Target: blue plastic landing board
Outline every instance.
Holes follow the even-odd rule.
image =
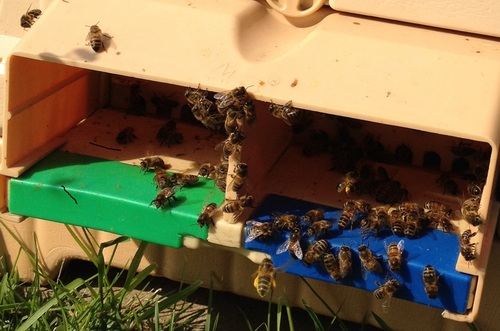
[[[277,250],[280,246],[289,236],[289,231],[278,233],[267,240],[256,239],[245,243],[246,249],[264,252],[270,255],[275,265],[281,271],[323,281],[330,282],[372,291],[378,288],[376,282],[384,283],[390,278],[396,278],[401,285],[394,297],[462,314],[466,313],[469,294],[473,276],[455,271],[455,266],[459,252],[458,235],[428,228],[421,230],[418,238],[410,239],[394,235],[388,228],[380,231],[376,238],[374,234],[362,235],[359,226],[342,230],[338,229],[337,224],[342,211],[336,208],[276,195],[269,195],[254,213],[251,219],[261,222],[267,222],[272,221],[276,212],[302,216],[310,210],[318,208],[325,209],[325,219],[334,221],[333,227],[322,237],[317,239],[327,239],[336,256],[341,245],[347,245],[351,247],[353,271],[351,275],[338,282],[329,276],[319,261],[308,267],[301,260],[293,259],[288,251],[277,255]],[[360,244],[366,244],[377,255],[384,268],[383,273],[362,272],[362,268],[357,249]],[[400,272],[394,273],[388,268],[387,261],[386,246],[393,242],[398,242],[404,240],[403,264]],[[430,300],[425,293],[422,277],[423,270],[428,263],[436,269],[439,276],[438,282],[439,290],[438,297]],[[304,254],[309,244],[316,240],[312,237],[308,237],[303,230],[301,245]],[[248,231],[252,224],[246,227],[245,240],[248,236]]]

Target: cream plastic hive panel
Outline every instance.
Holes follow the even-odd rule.
[[[292,99],[294,106],[308,110],[315,130],[335,134],[330,124],[361,123],[362,132],[372,134],[374,141],[393,149],[399,144],[412,146],[413,158],[405,165],[367,158],[375,166],[383,166],[391,176],[407,186],[410,200],[422,203],[428,200],[441,199],[459,211],[461,197],[447,197],[435,180],[441,173],[451,173],[457,168],[455,147],[471,147],[485,165],[486,171],[479,212],[484,222],[474,238],[476,258],[471,264],[458,255],[456,270],[469,276],[471,293],[464,312],[445,311],[445,317],[471,322],[477,316],[486,267],[498,213],[498,204],[494,192],[496,188],[499,133],[498,127],[499,43],[491,39],[378,21],[336,13],[325,8],[301,20],[287,20],[259,2],[239,1],[206,2],[202,1],[142,1],[140,7],[135,1],[107,2],[55,2],[23,38],[8,60],[1,172],[11,180],[2,188],[9,203],[19,209],[32,206],[6,191],[46,171],[46,156],[60,146],[67,152],[77,153],[137,166],[142,158],[159,154],[171,161],[172,171],[195,174],[203,162],[217,163],[221,152],[214,148],[223,139],[186,120],[181,109],[172,112],[185,134],[186,145],[159,146],[153,137],[164,118],[140,117],[117,108],[130,108],[133,84],[139,84],[147,101],[156,93],[171,96],[179,103],[185,102],[183,94],[187,87],[218,93],[243,85],[251,95],[257,116],[255,123],[242,125],[246,138],[237,157],[230,157],[227,181],[231,181],[235,162],[247,162],[249,169],[249,191],[255,197],[256,217],[270,218],[260,208],[271,194],[340,209],[349,197],[335,189],[345,173],[328,153],[311,160],[304,156],[301,146],[308,138],[307,133],[297,134],[287,125],[273,117],[268,110],[271,103],[282,105]],[[237,249],[245,247],[245,223],[254,211],[249,208],[234,221],[231,214],[215,217],[215,227],[196,235],[216,244]],[[105,35],[106,52],[95,53],[85,42],[89,26],[97,22]],[[117,148],[115,138],[118,127],[133,125],[139,137],[133,145]],[[58,182],[53,192],[72,208],[79,208],[70,198],[86,190]],[[419,280],[421,264],[413,263],[410,250],[407,257],[409,274]],[[265,244],[250,248],[275,256],[276,248]],[[107,231],[112,231],[127,220],[116,220],[109,216]],[[456,235],[471,226],[458,219],[454,222]],[[188,190],[182,189],[180,202],[189,201]],[[34,193],[45,183],[36,183],[26,191]],[[169,209],[160,214],[161,222],[168,222]],[[459,178],[461,192],[465,191],[467,179]],[[353,243],[359,244],[367,239],[358,234]],[[256,252],[251,259],[260,260],[264,254]],[[225,198],[234,199],[236,194],[228,191]],[[23,74],[27,67],[34,73],[28,77]],[[130,17],[144,17],[144,21],[131,21]],[[140,202],[147,208],[152,197]],[[435,229],[424,235],[431,240]],[[354,139],[364,139],[359,130]],[[116,232],[134,236],[133,225],[130,233]],[[34,212],[25,216],[42,217]],[[277,206],[270,211],[283,211]],[[100,8],[98,16],[92,8]],[[448,237],[457,240],[453,232]]]
[[[330,6],[336,10],[412,23],[421,24],[442,28],[481,34],[497,37],[500,37],[500,29],[498,22],[500,15],[500,4],[496,1],[484,1],[480,2],[468,0],[454,1],[445,0],[439,1],[407,1],[387,0],[374,2],[365,0],[330,0]]]

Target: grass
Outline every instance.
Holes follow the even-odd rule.
[[[31,251],[13,232],[0,221],[4,228],[21,245],[9,271],[5,257],[0,257],[1,278],[0,283],[0,330],[57,330],[191,330],[190,326],[197,320],[205,318],[204,331],[218,330],[221,315],[214,309],[214,295],[211,276],[209,287],[207,305],[197,309],[189,299],[201,290],[202,282],[198,281],[188,285],[180,283],[178,289],[167,293],[152,289],[149,283],[151,272],[157,267],[154,263],[139,271],[139,266],[148,244],[142,241],[126,269],[115,269],[110,266],[119,245],[131,239],[127,237],[119,237],[113,240],[98,244],[89,231],[83,228],[84,238],[80,238],[70,227],[66,228],[97,271],[87,278],[77,277],[69,281],[61,279],[61,271],[55,280],[48,277],[38,263],[39,257],[37,238],[33,237],[35,250]],[[249,331],[288,330],[292,331],[296,329],[293,316],[298,311],[289,305],[287,293],[273,303],[271,291],[266,316],[262,316],[263,320],[254,326],[243,310],[238,308],[243,317],[242,322]],[[339,318],[342,306],[335,310],[318,294],[305,278],[300,279],[329,312],[330,317],[319,316],[304,299],[302,308],[309,318],[314,330],[323,331],[337,330],[348,331],[350,325]],[[33,269],[33,282],[24,283],[19,277],[16,266],[21,254],[26,254],[31,262]],[[383,330],[392,330],[377,314],[369,312]],[[354,330],[365,330],[367,324],[355,326]],[[105,251],[111,252],[107,265],[104,256]],[[475,324],[470,324],[471,330],[478,330]]]

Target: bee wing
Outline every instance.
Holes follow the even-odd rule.
[[[399,241],[397,245],[398,248],[400,253],[402,254],[404,250],[404,241],[403,239]]]
[[[383,302],[382,305],[382,309],[384,313],[388,313],[390,305],[391,305],[392,298],[392,294],[388,294],[386,298]]]
[[[299,241],[298,241],[296,242],[295,242],[292,248],[295,255],[299,260],[302,260],[303,256],[303,252]]]
[[[260,222],[253,221],[247,221],[247,225],[249,225],[249,222],[251,222],[252,227],[249,228],[247,232],[247,237],[245,241],[247,243],[252,241],[256,239],[261,236],[264,232],[260,228],[255,226],[256,224],[260,224]]]
[[[287,251],[290,245],[290,238],[289,238],[279,246],[276,252],[276,254],[281,254],[286,251]]]
[[[364,262],[362,261],[361,275],[362,275],[363,280],[367,281],[368,271],[366,267]]]

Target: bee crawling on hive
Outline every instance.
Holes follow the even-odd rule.
[[[423,273],[423,277],[424,289],[429,299],[433,299],[437,298],[439,289],[438,284],[439,277],[435,269],[435,268],[430,265],[428,265],[424,268]]]
[[[382,284],[380,282],[376,282],[378,289],[374,290],[373,294],[375,298],[380,300],[385,299],[385,300],[382,305],[384,311],[386,312],[390,305],[391,300],[395,292],[399,289],[400,285],[400,284],[397,279],[393,278]]]
[[[151,202],[150,205],[154,204],[157,209],[162,208],[160,209],[165,209],[168,202],[169,206],[171,206],[171,200],[179,201],[177,197],[175,197],[176,189],[171,187],[167,187],[167,188],[161,190],[157,195]]]
[[[166,164],[162,158],[157,156],[153,156],[155,157],[147,157],[143,159],[140,159],[140,167],[142,171],[146,172],[150,170],[155,170],[155,171],[159,168],[165,170],[169,168],[171,166],[168,164]]]
[[[301,238],[302,238],[300,229],[294,229],[294,230],[290,232],[290,236],[289,237],[284,243],[279,246],[276,252],[276,254],[280,254],[288,250],[292,258],[302,260],[303,256],[303,253],[300,242]]]
[[[201,212],[197,220],[197,224],[201,227],[205,226],[205,224],[208,228],[210,225],[214,226],[215,224],[213,218],[216,213],[218,209],[216,203],[212,202],[203,207]]]
[[[128,144],[134,142],[137,137],[134,133],[134,128],[130,127],[126,127],[126,128],[122,130],[117,134],[116,139],[117,142],[122,145]]]
[[[258,238],[261,240],[266,240],[273,236],[275,229],[274,222],[261,222],[254,220],[250,220],[246,222],[247,228],[247,237],[245,242],[250,242]]]
[[[42,12],[40,9],[36,9],[30,10],[31,6],[30,4],[30,6],[24,15],[22,15],[20,20],[20,24],[25,30],[31,28],[31,27],[34,23],[36,19],[38,19]]]
[[[96,25],[100,22],[98,22],[94,25],[90,26],[90,30],[85,40],[89,42],[85,45],[87,46],[91,46],[91,47],[96,53],[100,51],[102,47],[102,49],[107,52],[106,49],[105,45],[104,38],[108,38],[109,39],[113,37],[107,35],[107,34],[102,33],[101,29]]]
[[[399,272],[401,268],[403,259],[402,257],[404,250],[404,242],[405,241],[401,240],[397,243],[396,242],[392,242],[386,247],[386,251],[388,258],[388,263],[389,267],[392,272]]]
[[[382,273],[383,269],[381,264],[377,259],[377,258],[373,252],[369,249],[367,245],[362,244],[358,248],[359,257],[361,261],[361,263],[363,267],[363,275],[365,279],[366,277],[366,271],[377,273]]]
[[[221,207],[223,212],[225,213],[229,213],[233,214],[232,219],[232,221],[236,221],[239,216],[243,211],[245,208],[254,206],[254,200],[253,196],[247,194],[243,196],[242,196],[237,199],[233,200],[230,200],[226,199],[226,201],[222,207]]]

